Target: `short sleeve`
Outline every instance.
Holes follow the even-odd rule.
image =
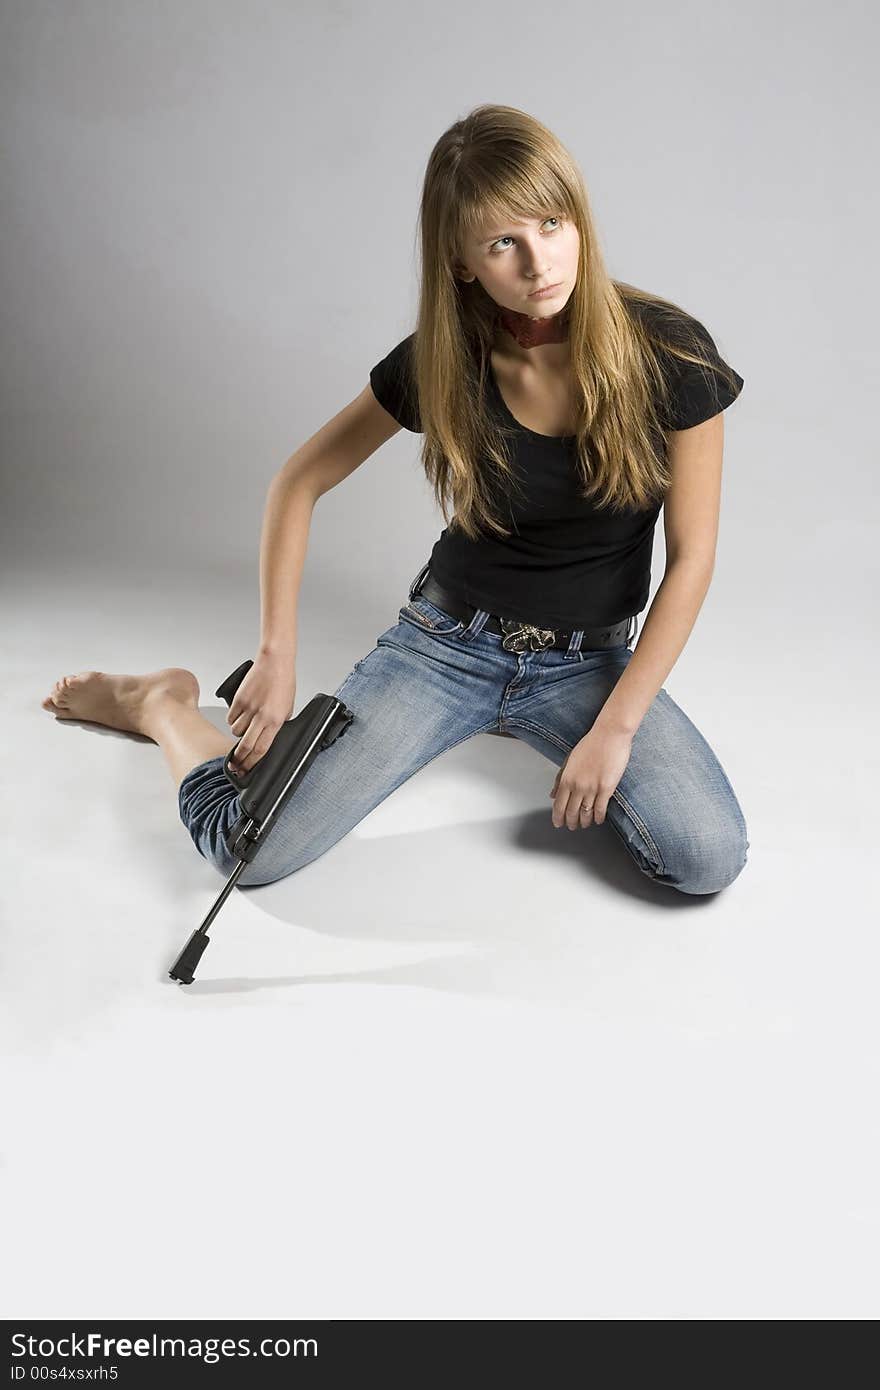
[[[415,335],[412,334],[397,345],[377,364],[370,370],[370,383],[375,397],[387,412],[404,428],[413,432],[421,433],[421,424],[411,366],[411,352]]]
[[[745,380],[722,359],[710,334],[702,323],[689,316],[688,326],[698,345],[697,349],[714,366],[720,368],[723,375],[713,369],[675,358],[672,354],[667,354],[670,391],[665,427],[670,430],[683,430],[704,422],[725,409],[738,398]],[[682,345],[692,346],[690,337],[681,340]]]

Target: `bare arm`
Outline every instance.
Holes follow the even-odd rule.
[[[664,514],[667,548],[667,563],[664,577],[653,599],[639,642],[590,729],[574,747],[558,773],[550,794],[553,799],[552,822],[557,829],[564,824],[570,830],[604,822],[608,804],[629,762],[634,735],[688,639],[712,579],[718,528],[723,441],[723,417],[721,413],[706,422],[670,435],[669,448],[673,477],[665,499]]]
[[[309,528],[314,506],[320,496],[343,480],[402,427],[377,401],[370,385],[295,452],[270,483],[262,530],[260,557],[261,616],[260,654],[281,655],[295,658],[297,638],[297,602],[307,548]]]
[[[719,521],[723,444],[723,412],[700,425],[670,434],[669,452],[673,479],[665,497],[664,510],[667,562],[663,580],[657,590],[631,658],[599,714],[596,724],[633,735],[687,642],[712,580]]]
[[[315,499],[313,492],[304,480],[291,472],[277,474],[270,485],[263,521],[260,554],[261,626],[259,649],[260,655],[277,655],[295,657],[297,642],[297,602],[307,548],[309,530]]]

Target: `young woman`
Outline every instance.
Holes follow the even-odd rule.
[[[334,692],[356,715],[345,736],[317,757],[239,885],[270,883],[322,855],[410,776],[441,753],[478,733],[504,733],[524,740],[559,767],[550,793],[553,826],[577,830],[610,820],[642,874],[689,894],[713,893],[733,882],[745,864],[749,844],[743,814],[721,764],[699,731],[662,686],[694,626],[713,574],[719,513],[724,409],[737,398],[744,380],[723,361],[703,324],[675,304],[608,277],[581,175],[562,144],[536,120],[513,108],[486,104],[446,130],[429,157],[420,210],[422,276],[417,328],[372,368],[368,387],[294,454],[270,485],[261,545],[261,637],[255,661],[229,709],[230,738],[199,715],[196,676],[176,667],[137,677],[86,672],[60,680],[42,705],[56,715],[144,733],[161,745],[178,788],[178,811],[199,852],[227,876],[235,865],[224,838],[239,814],[238,796],[222,767],[234,742],[243,772],[261,758],[294,705],[297,597],[313,506],[402,427],[422,434],[422,461],[447,523],[397,617]],[[654,527],[663,507],[667,564],[635,649],[630,646],[649,592]]]

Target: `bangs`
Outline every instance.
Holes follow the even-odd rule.
[[[492,177],[480,189],[473,188],[463,196],[459,205],[458,228],[464,238],[484,239],[493,228],[504,225],[509,219],[522,220],[555,214],[574,215],[571,200],[563,183],[554,170],[546,165],[526,170],[500,170],[493,164]]]

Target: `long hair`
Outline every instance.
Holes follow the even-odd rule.
[[[517,489],[506,446],[514,430],[492,419],[485,407],[498,307],[476,279],[466,284],[454,274],[454,263],[465,256],[466,241],[487,218],[558,216],[575,223],[581,239],[576,282],[566,305],[576,417],[575,441],[583,497],[598,507],[644,509],[662,498],[671,480],[666,457],[664,422],[670,387],[661,352],[716,372],[684,309],[607,275],[581,172],[561,142],[535,118],[511,106],[483,104],[449,127],[433,147],[426,169],[420,207],[421,285],[411,361],[423,437],[421,461],[447,525],[474,539],[481,528],[506,537],[511,533],[494,514],[494,500]],[[446,500],[452,501],[455,515],[450,522]]]

